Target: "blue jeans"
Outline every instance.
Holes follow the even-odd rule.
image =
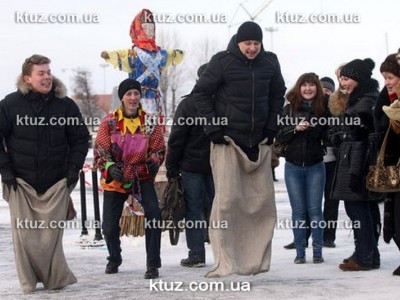
[[[215,194],[213,179],[212,174],[207,174],[187,172],[182,171],[181,173],[184,190],[184,196],[186,207],[186,214],[185,219],[188,226],[186,229],[186,236],[187,246],[192,254],[203,256],[205,255],[204,238],[203,234],[204,228],[197,225],[202,224],[206,223],[202,221],[203,200],[206,195],[206,199],[213,199]]]
[[[345,210],[350,219],[353,223],[353,227],[355,239],[355,261],[359,264],[366,267],[371,267],[373,263],[378,265],[380,262],[380,254],[377,245],[377,238],[379,235],[375,234],[376,230],[376,222],[374,216],[378,213],[379,217],[379,207],[377,203],[365,201],[345,201]]]
[[[314,256],[321,256],[322,252],[324,224],[323,225],[322,202],[325,180],[325,166],[323,162],[318,163],[314,165],[305,167],[286,162],[285,165],[285,181],[292,210],[292,222],[295,245],[296,245],[296,253],[299,258],[305,256],[306,240],[306,215],[308,213],[313,241],[312,243]]]
[[[109,254],[108,260],[112,262],[122,262],[120,242],[120,227],[119,223],[125,201],[128,199],[129,194],[109,191],[104,191],[103,212],[103,218],[102,227],[104,236]],[[161,213],[158,204],[158,200],[153,183],[149,181],[141,181],[140,183],[142,198],[142,205],[145,212],[145,220],[156,220],[150,222],[157,224],[161,224]],[[146,260],[146,266],[151,267],[160,268],[161,266],[160,250],[161,244],[161,230],[158,225],[153,228],[146,226],[145,230]]]

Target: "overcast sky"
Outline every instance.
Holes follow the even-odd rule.
[[[106,1],[92,0],[70,0],[65,2],[48,0],[20,0],[18,1],[1,1],[0,6],[1,71],[2,77],[0,81],[0,99],[15,89],[15,82],[24,59],[35,53],[43,54],[52,59],[51,67],[54,74],[63,80],[70,90],[72,69],[79,67],[85,67],[93,73],[93,86],[96,93],[111,92],[112,87],[118,84],[127,75],[110,67],[104,69],[99,66],[104,62],[100,57],[101,50],[111,50],[132,47],[128,29],[133,18],[142,8],[148,8],[160,16],[175,17],[179,14],[190,14],[201,13],[211,17],[221,16],[221,22],[213,24],[195,23],[160,23],[156,25],[157,31],[165,31],[179,36],[181,40],[179,47],[184,50],[192,50],[198,46],[200,41],[210,37],[218,49],[225,49],[230,38],[236,31],[239,24],[250,19],[243,6],[253,17],[268,0],[203,0],[199,1],[183,0],[137,0],[133,1],[123,0]],[[289,89],[302,73],[311,71],[323,76],[334,77],[334,70],[340,64],[355,58],[371,57],[376,63],[374,76],[382,83],[379,67],[388,53],[396,52],[400,45],[400,35],[397,30],[399,20],[400,2],[393,0],[310,0],[303,1],[288,0],[273,0],[255,19],[263,28],[272,27],[278,30],[273,33],[273,51],[278,55],[284,77]],[[34,18],[68,14],[69,12],[85,18],[93,23],[34,23]],[[327,18],[329,13],[354,23],[329,23],[307,21],[314,13],[321,18]],[[264,31],[264,48],[271,51],[271,32]],[[194,77],[183,86],[190,91]],[[194,60],[189,51],[186,60]],[[104,85],[104,74],[107,81]]]

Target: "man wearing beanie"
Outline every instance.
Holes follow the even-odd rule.
[[[321,85],[322,83],[323,89],[325,94],[330,95],[335,91],[335,84],[333,80],[329,77],[324,77],[320,79]]]
[[[396,165],[400,158],[399,150],[400,148],[400,122],[393,119],[389,119],[383,110],[383,106],[390,107],[399,98],[400,74],[400,66],[396,57],[398,54],[394,53],[389,55],[380,66],[380,71],[384,78],[385,86],[381,91],[376,105],[374,110],[374,114],[376,126],[376,131],[382,139],[390,126],[385,155],[385,165]],[[395,193],[388,193],[384,205],[383,239],[386,243],[390,243],[392,239],[400,251],[400,192]],[[393,275],[400,276],[400,266],[393,271]]]
[[[103,213],[103,220],[102,227],[109,255],[105,271],[106,274],[116,274],[122,262],[120,236],[121,231],[120,220],[125,202],[129,198],[136,206],[144,209],[144,218],[153,225],[145,226],[146,250],[146,265],[147,269],[144,276],[145,279],[156,279],[159,275],[158,269],[161,265],[160,251],[161,239],[161,230],[160,225],[155,225],[161,223],[161,214],[154,185],[154,180],[160,166],[164,161],[165,147],[162,126],[154,123],[154,118],[148,118],[140,103],[141,97],[141,86],[138,81],[128,78],[121,82],[118,89],[118,95],[121,101],[121,107],[106,116],[99,127],[94,149],[94,163],[101,172],[101,184],[104,190]],[[131,225],[126,227],[133,228],[133,224],[137,224],[136,220],[130,217],[127,222]],[[134,232],[121,232],[128,235]]]
[[[355,271],[376,269],[380,267],[380,254],[377,246],[380,232],[380,219],[379,206],[375,200],[379,200],[379,195],[367,192],[365,178],[370,164],[374,163],[373,148],[369,149],[373,141],[369,139],[374,132],[373,108],[378,98],[378,82],[370,77],[375,64],[370,58],[362,60],[358,59],[352,60],[340,69],[340,82],[349,95],[348,104],[338,129],[331,137],[332,144],[338,147],[337,163],[332,186],[332,199],[343,200],[346,212],[353,224],[357,224],[353,229],[356,240],[354,253],[340,264],[339,268],[344,271]]]
[[[216,186],[213,208],[210,222],[224,220],[228,222],[228,229],[214,229],[209,231],[216,267],[205,276],[209,277],[226,276],[233,273],[242,274],[255,274],[269,270],[271,241],[276,218],[272,174],[270,162],[270,148],[266,145],[271,145],[277,130],[277,119],[282,110],[286,88],[281,72],[279,62],[275,54],[264,50],[262,42],[263,35],[260,26],[253,22],[245,22],[239,28],[237,32],[231,39],[226,50],[214,55],[193,90],[195,104],[199,115],[205,119],[204,130],[212,142],[211,158],[213,175]],[[266,232],[265,238],[259,243],[250,232]],[[232,226],[238,222],[233,216],[240,216],[240,227]],[[242,249],[234,254],[228,249]],[[260,186],[253,183],[260,181]],[[253,209],[240,210],[245,207]],[[253,169],[249,174],[248,168]],[[246,250],[241,246],[247,245]]]

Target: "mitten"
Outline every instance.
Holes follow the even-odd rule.
[[[211,141],[215,144],[223,144],[227,145],[229,144],[228,141],[226,141],[221,130],[220,130],[213,132],[209,134],[209,137]]]
[[[361,177],[360,177],[356,175],[351,175],[350,179],[349,186],[352,192],[356,193],[360,193],[362,189],[361,181],[362,183]]]
[[[155,178],[158,172],[159,168],[159,166],[157,162],[150,158],[150,159],[147,160],[146,163],[150,177]]]
[[[75,184],[79,179],[79,168],[74,164],[70,164],[68,165],[67,176],[67,187],[69,187]]]
[[[111,165],[107,170],[107,183],[111,182],[112,180],[120,182],[124,181],[123,180],[123,173],[122,169],[118,167],[118,166],[114,164],[115,165]]]
[[[10,188],[13,187],[15,191],[17,188],[17,182],[14,173],[11,168],[6,168],[1,171],[1,181]]]
[[[387,198],[384,203],[384,217],[383,234],[383,238],[385,242],[389,244],[394,235],[394,225],[393,206],[394,204],[392,199],[388,198]]]
[[[269,146],[273,144],[274,138],[276,134],[274,131],[270,130],[265,130],[265,132],[264,136],[268,138],[267,139],[266,146],[267,144]]]
[[[179,177],[180,175],[179,169],[178,169],[174,167],[170,167],[172,168],[167,168],[166,177],[167,175],[168,180],[169,180]]]

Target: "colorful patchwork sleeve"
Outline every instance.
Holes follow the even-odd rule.
[[[109,163],[113,161],[111,155],[111,137],[110,130],[108,122],[109,118],[105,118],[99,127],[94,147],[94,166],[97,166],[102,173],[106,172],[106,170],[109,166]]]
[[[165,156],[166,147],[165,142],[163,135],[163,130],[161,125],[156,125],[152,134],[149,140],[149,157],[152,161],[156,162],[159,166],[163,163]]]

